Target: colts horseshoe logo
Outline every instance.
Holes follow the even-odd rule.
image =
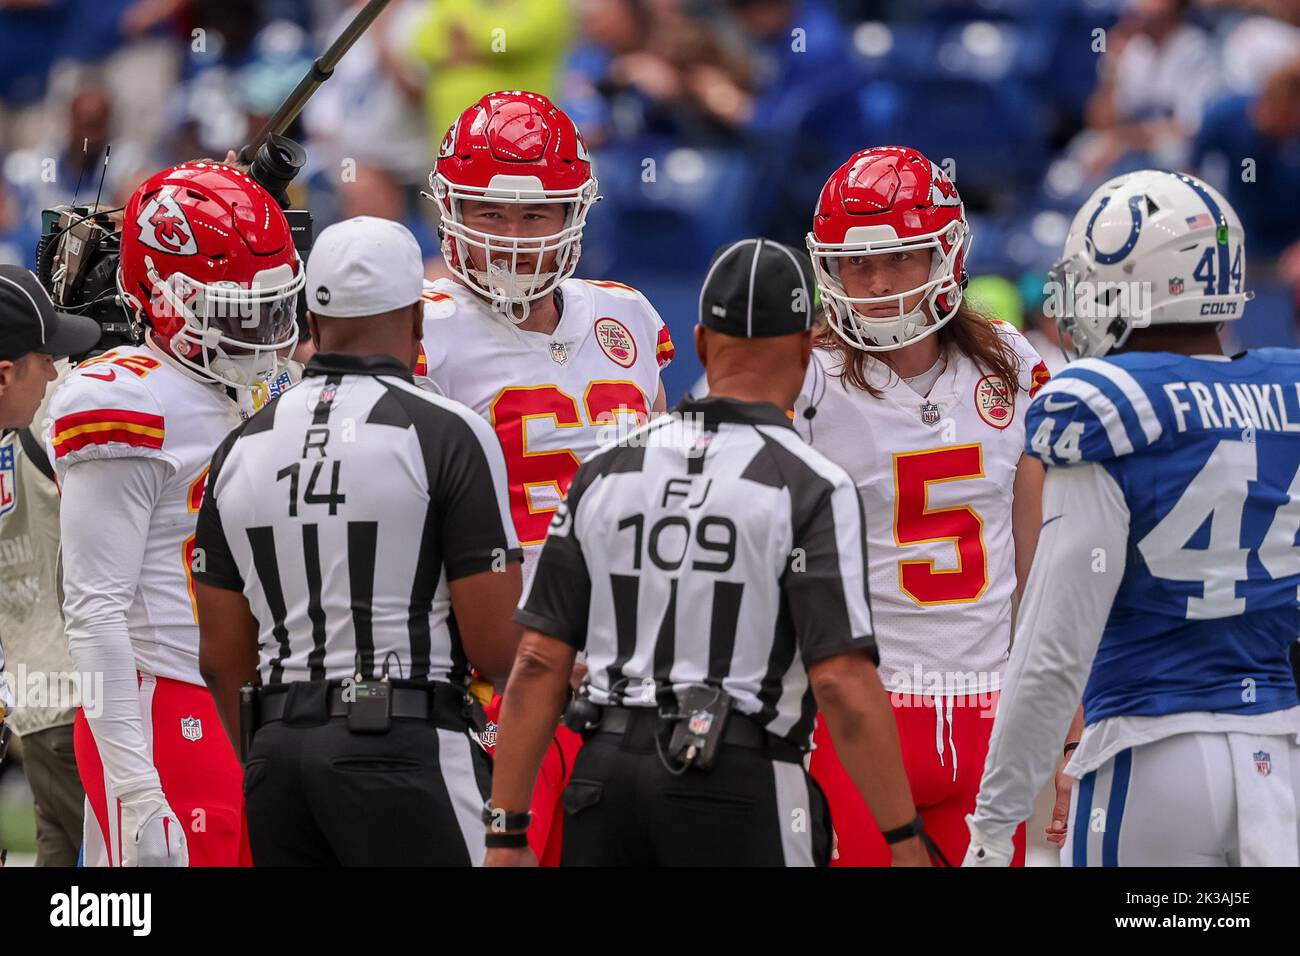
[[[1102,265],[1112,265],[1121,261],[1132,251],[1138,240],[1141,231],[1142,219],[1141,207],[1143,200],[1143,196],[1132,196],[1128,202],[1131,218],[1130,232],[1125,242],[1114,252],[1106,253],[1097,248],[1093,238],[1093,231],[1095,223],[1110,201],[1110,197],[1104,197],[1089,221],[1086,230],[1086,236],[1089,247],[1093,250],[1095,261]]]

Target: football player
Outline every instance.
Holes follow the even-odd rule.
[[[1041,390],[1028,412],[1028,451],[1047,465],[1041,536],[1023,605],[1002,704],[970,829],[969,865],[998,865],[1011,857],[1010,837],[1061,753],[1056,744],[1082,698],[1085,727],[1065,774],[1076,779],[1061,862],[1074,866],[1300,865],[1296,802],[1300,787],[1300,710],[1287,654],[1300,632],[1300,546],[1300,351],[1266,348],[1224,356],[1218,333],[1223,322],[1241,319],[1246,302],[1244,233],[1238,216],[1218,192],[1189,175],[1148,170],[1113,178],[1098,189],[1075,216],[1053,279],[1059,327],[1080,357]]]
[[[926,830],[949,861],[960,861],[968,843],[964,819],[973,807],[1011,637],[1013,601],[1029,565],[1038,525],[1042,466],[1023,452],[1028,400],[1049,376],[1045,364],[1019,332],[1008,324],[988,321],[962,300],[970,231],[956,187],[943,170],[913,148],[877,147],[859,151],[834,172],[823,188],[807,240],[829,327],[817,348],[795,411],[795,427],[811,444],[853,476],[865,504],[871,593],[884,685],[891,691],[905,766]],[[828,796],[839,846],[834,865],[889,865],[890,849],[835,753],[829,735],[819,720],[810,770]]]
[[[494,427],[505,454],[512,514],[524,555],[525,590],[552,517],[582,459],[625,429],[630,430],[667,406],[659,374],[675,351],[666,325],[641,293],[617,282],[574,279],[586,215],[598,196],[586,147],[574,123],[543,95],[516,91],[489,94],[467,109],[446,133],[430,178],[432,197],[440,211],[443,258],[454,276],[426,284],[424,367],[418,368],[440,392],[473,408]],[[561,727],[534,791],[532,845],[542,863],[558,862],[560,816],[556,807],[580,739]]]
[[[116,348],[78,366],[51,398],[50,454],[60,480],[66,627],[76,668],[103,679],[102,707],[78,714],[74,734],[77,761],[87,797],[85,852],[87,865],[233,865],[249,862],[242,824],[242,773],[198,669],[199,633],[191,573],[203,560],[194,550],[196,520],[213,451],[239,420],[287,383],[278,353],[296,343],[295,302],[304,277],[285,216],[270,195],[244,172],[222,164],[183,164],[152,176],[134,193],[125,208],[117,283],[122,300],[147,326],[144,346]]]

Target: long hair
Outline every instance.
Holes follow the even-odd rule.
[[[1014,394],[1020,377],[1020,363],[1012,346],[995,328],[987,317],[963,299],[956,314],[934,334],[938,338],[942,354],[954,350],[972,360],[986,374],[998,374]],[[870,383],[867,376],[867,358],[870,353],[853,347],[840,338],[829,325],[823,325],[817,340],[817,347],[826,349],[837,355],[842,361],[841,382],[867,392],[878,399],[882,391]]]

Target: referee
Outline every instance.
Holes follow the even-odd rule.
[[[466,692],[471,666],[493,681],[507,676],[520,632],[510,617],[521,590],[520,553],[508,509],[503,456],[491,428],[467,407],[418,389],[411,380],[422,332],[422,259],[416,240],[392,221],[361,217],[326,228],[316,243],[305,275],[310,328],[319,352],[306,367],[303,382],[234,431],[215,453],[198,522],[195,572],[201,632],[200,665],[229,735],[244,760],[249,834],[255,865],[466,865],[481,862],[484,851],[479,820],[490,779],[487,756],[471,737],[472,706]]]
[[[825,865],[832,854],[826,801],[803,767],[819,705],[848,770],[892,842],[896,863],[927,864],[888,700],[878,678],[866,587],[863,519],[859,497],[847,475],[800,440],[785,415],[799,391],[810,356],[813,282],[806,257],[774,242],[746,239],[716,253],[704,284],[694,341],[709,382],[710,398],[689,401],[582,464],[553,520],[533,581],[516,617],[526,627],[500,712],[492,801],[483,811],[489,865],[532,864],[525,836],[532,783],[563,705],[569,672],[577,650],[587,652],[588,677],[567,718],[586,738],[565,793],[563,865]]]

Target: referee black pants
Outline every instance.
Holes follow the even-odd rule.
[[[268,722],[256,731],[245,766],[244,789],[250,842],[254,866],[465,866],[481,863],[484,852],[480,813],[491,787],[489,757],[469,738],[466,727],[453,728],[448,720],[393,718],[386,734],[360,734],[349,730],[347,717],[315,717]]]
[[[587,738],[576,760],[572,778],[562,797],[565,812],[561,864],[565,866],[819,866],[828,865],[831,851],[830,816],[824,795],[801,763],[772,760],[764,751],[723,743],[713,767],[707,771],[689,769],[675,776],[656,754],[654,719],[637,720],[623,735],[596,733]]]

